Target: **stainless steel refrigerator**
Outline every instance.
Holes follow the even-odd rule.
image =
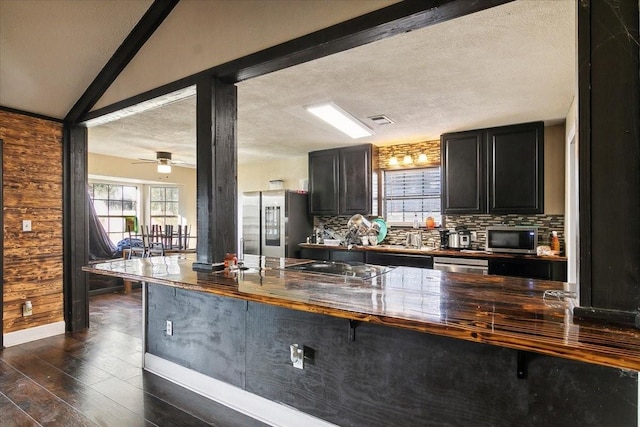
[[[277,257],[299,257],[300,248],[298,244],[306,241],[306,237],[312,235],[312,217],[308,215],[308,193],[288,190],[271,190],[259,192],[247,192],[242,194],[242,228],[241,253]]]

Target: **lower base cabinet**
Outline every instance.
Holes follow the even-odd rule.
[[[637,424],[638,379],[636,374],[617,369],[525,352],[528,372],[526,379],[518,379],[516,366],[520,354],[516,350],[363,322],[356,325],[354,341],[349,339],[349,320],[181,289],[148,284],[147,338],[150,353],[276,402],[282,403],[338,425],[349,426],[423,426],[427,425],[560,426],[629,426]],[[291,344],[304,346],[307,357],[302,371],[293,367],[290,358]],[[173,336],[162,333],[167,319],[175,319]]]
[[[567,282],[567,263],[562,261],[535,260],[525,259],[503,259],[495,260],[493,259],[489,261],[489,274],[496,275],[518,277],[546,280],[560,281]]]
[[[373,251],[371,250],[366,251],[320,248],[301,248],[301,258],[330,261],[361,262],[370,264],[386,266],[402,266],[433,269],[433,256],[427,255],[419,255]],[[566,282],[567,278],[567,262],[558,260],[509,258],[490,258],[489,263],[489,270],[487,274]]]
[[[388,253],[376,252],[371,251],[366,253],[366,262],[369,264],[373,264],[389,266],[403,266],[433,269],[433,256]]]

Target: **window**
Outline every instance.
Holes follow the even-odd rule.
[[[167,225],[172,225],[177,226],[179,223],[179,187],[157,187],[155,186],[150,188],[150,215],[151,225],[159,225],[164,228]]]
[[[98,183],[89,183],[89,192],[97,215],[105,230],[108,234],[112,242],[116,243],[128,236],[125,226],[125,217],[138,215],[138,187],[133,185],[112,184]]]
[[[429,168],[394,170],[384,171],[383,204],[384,216],[388,224],[412,226],[416,215],[420,226],[423,227],[428,216],[432,216],[437,224],[442,224],[441,207],[440,167],[427,167]]]

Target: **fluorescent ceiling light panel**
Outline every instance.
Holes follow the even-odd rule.
[[[354,139],[360,138],[373,135],[372,131],[354,117],[333,103],[325,103],[323,104],[316,105],[305,107],[308,111],[327,123]]]

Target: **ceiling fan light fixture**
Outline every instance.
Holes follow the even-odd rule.
[[[354,139],[360,138],[373,135],[373,132],[366,126],[353,116],[332,102],[308,106],[305,108],[317,117]]]
[[[167,159],[159,159],[159,163],[157,165],[157,172],[160,173],[171,173],[172,169],[171,165],[169,164]]]

